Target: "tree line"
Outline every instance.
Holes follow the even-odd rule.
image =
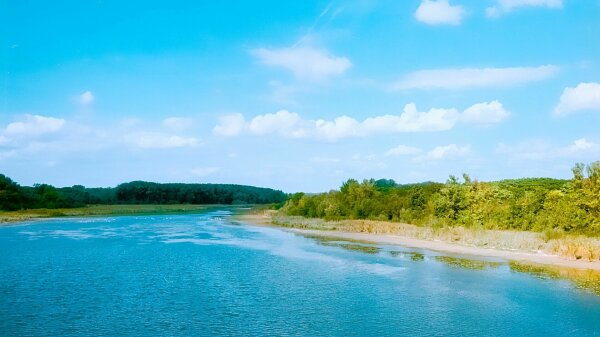
[[[0,210],[15,210],[41,208],[71,208],[94,204],[261,204],[282,203],[287,199],[287,195],[281,191],[268,188],[229,184],[194,184],[168,183],[164,184],[140,181],[124,183],[112,188],[87,188],[81,185],[59,188],[46,184],[37,184],[33,186],[21,186],[3,174],[0,174]]]
[[[340,189],[321,194],[310,195],[298,193],[291,196],[282,209],[287,214],[331,220],[350,219],[369,219],[410,223],[418,225],[441,226],[461,226],[488,229],[501,229],[568,232],[596,236],[600,236],[600,161],[588,165],[578,164],[572,169],[574,178],[567,180],[544,178],[530,178],[485,182],[473,180],[465,173],[461,179],[452,175],[444,184],[431,182],[403,185],[397,184],[392,180],[365,180],[361,182],[351,179],[343,183]]]

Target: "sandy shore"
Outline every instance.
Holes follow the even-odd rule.
[[[359,240],[382,244],[398,245],[413,248],[419,248],[442,252],[475,256],[499,258],[509,260],[580,269],[588,269],[600,271],[600,262],[593,262],[578,260],[570,260],[558,256],[539,253],[534,253],[467,246],[449,243],[448,242],[424,240],[401,236],[388,234],[379,234],[361,233],[337,231],[328,231],[278,227],[284,230],[301,234],[316,235],[351,240]],[[267,215],[257,214],[244,214],[237,216],[237,220],[254,225],[267,226],[274,226],[271,221],[271,217]]]

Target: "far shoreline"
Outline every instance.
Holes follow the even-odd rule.
[[[514,250],[507,250],[469,246],[440,241],[417,239],[398,235],[365,233],[330,230],[322,230],[293,228],[280,226],[273,224],[269,215],[261,214],[252,214],[249,213],[236,215],[236,220],[252,225],[273,227],[290,232],[305,235],[312,235],[325,237],[364,241],[371,242],[377,244],[396,245],[413,248],[425,249],[438,252],[465,255],[477,257],[499,258],[509,261],[524,262],[542,265],[571,268],[586,270],[600,271],[600,261],[573,260],[555,255]]]
[[[114,204],[112,205],[90,205],[82,207],[70,208],[48,209],[29,209],[17,211],[0,211],[0,227],[4,226],[17,225],[31,221],[37,221],[47,219],[52,219],[84,217],[119,216],[138,215],[136,216],[151,215],[190,214],[195,214],[207,211],[212,208],[225,207],[239,207],[248,205],[226,205],[204,204]]]

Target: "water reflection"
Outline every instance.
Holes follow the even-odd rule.
[[[525,273],[540,279],[559,279],[566,280],[572,283],[576,288],[594,293],[600,296],[600,271],[585,269],[581,269],[551,266],[528,263],[524,262],[511,261],[509,262],[510,270],[514,272]]]
[[[435,259],[440,262],[442,262],[451,267],[457,268],[461,268],[475,270],[483,270],[491,268],[496,268],[502,265],[502,262],[498,262],[482,260],[474,259],[461,258],[449,256],[436,256]]]
[[[419,252],[409,251],[410,252],[402,251],[396,251],[394,250],[389,252],[392,257],[407,257],[411,259],[413,261],[424,261],[425,257],[425,254]]]

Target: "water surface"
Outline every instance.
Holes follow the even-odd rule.
[[[0,228],[0,336],[134,335],[319,336],[469,336],[493,335],[498,336],[600,336],[600,296],[577,288],[570,282],[513,271],[505,261],[495,260],[482,263],[462,262],[458,256],[442,257],[437,253],[400,247],[308,238],[273,228],[254,227],[232,221],[228,210],[221,210],[198,215],[135,216],[47,220]]]

